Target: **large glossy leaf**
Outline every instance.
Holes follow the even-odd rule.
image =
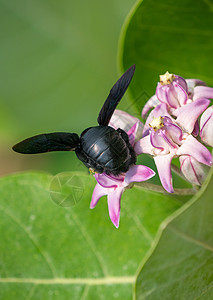
[[[133,83],[130,88],[133,97],[131,103],[140,115],[143,106],[149,97],[154,94],[159,75],[169,71],[187,78],[199,78],[206,81],[209,85],[213,85],[213,73],[212,69],[213,61],[212,51],[213,43],[213,31],[212,2],[198,0],[164,1],[144,0],[138,1],[126,20],[120,40],[119,62],[121,70],[125,69],[128,64],[136,63],[136,73]],[[142,261],[138,276],[135,295],[136,299],[209,299],[213,298],[212,285],[213,248],[212,229],[213,224],[212,205],[212,182],[211,173],[201,191],[176,213],[162,224],[155,243],[147,256]]]
[[[212,232],[213,224],[212,199],[213,169],[212,169],[206,182],[198,194],[176,212],[166,221],[162,223],[156,242],[149,254],[150,257],[143,267],[138,277],[136,287],[136,299],[178,299],[213,299],[213,275],[212,271],[213,267],[213,237]],[[159,243],[158,242],[160,235],[161,237]]]
[[[134,63],[136,64],[136,71],[134,80],[131,86],[132,101],[140,114],[142,107],[149,97],[154,94],[159,74],[163,74],[167,71],[172,73],[181,75],[185,78],[199,78],[213,86],[213,72],[212,68],[213,62],[212,50],[213,46],[213,6],[212,1],[194,0],[182,0],[178,1],[172,0],[146,0],[142,1],[138,1],[135,7],[131,12],[126,20],[120,40],[119,64],[122,70]]]
[[[152,243],[160,223],[182,205],[180,201],[169,195],[156,193],[137,187],[125,191],[122,198],[121,220],[119,229],[115,229],[108,216],[106,198],[101,199],[94,211],[89,209],[89,204],[95,182],[93,177],[83,173],[73,174],[79,177],[83,188],[83,195],[81,200],[76,206],[69,208],[63,208],[55,204],[50,197],[49,188],[57,190],[57,186],[52,184],[52,176],[45,174],[30,173],[8,176],[0,180],[0,292],[0,298],[9,300],[18,299],[70,299],[74,300],[83,299],[132,299],[132,288],[136,278],[136,270],[141,259],[146,254]]]

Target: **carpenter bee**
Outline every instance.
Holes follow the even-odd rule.
[[[84,130],[79,137],[76,133],[58,132],[53,133],[41,134],[28,138],[13,146],[14,151],[25,154],[30,154],[43,153],[53,151],[75,151],[78,159],[82,161],[86,167],[93,172],[111,174],[116,176],[124,172],[127,172],[130,166],[136,162],[136,156],[132,146],[131,145],[127,133],[120,128],[116,130],[109,126],[108,125],[113,113],[128,87],[134,74],[135,69],[135,65],[133,65],[122,75],[112,88],[106,100],[101,109],[97,120],[99,125],[95,127],[90,127]]]

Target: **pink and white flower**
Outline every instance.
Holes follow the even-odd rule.
[[[160,76],[160,81],[157,86],[156,90],[156,94],[150,98],[144,107],[142,111],[142,117],[144,118],[150,109],[157,106],[162,103],[166,103],[169,114],[177,119],[177,123],[179,123],[179,119],[185,119],[184,129],[189,132],[196,130],[192,133],[195,135],[198,134],[198,122],[193,123],[193,129],[191,124],[188,123],[192,116],[197,119],[205,110],[208,106],[210,102],[209,99],[213,98],[213,88],[207,87],[203,81],[196,79],[185,79],[177,75],[171,74],[167,72],[165,74]]]
[[[178,125],[174,119],[169,116],[166,104],[164,103],[157,106],[151,113],[148,118],[144,128],[144,137],[136,143],[135,148],[136,156],[144,152],[153,156],[161,182],[166,191],[170,193],[174,192],[172,183],[171,166],[172,158],[186,156],[194,163],[197,162],[208,166],[212,166],[212,156],[206,147],[199,142],[188,132]],[[186,168],[181,168],[184,170],[184,174],[189,181],[192,178],[190,174],[191,170],[186,171]],[[199,170],[196,170],[196,176],[203,177],[203,175],[199,174]],[[148,121],[150,121],[149,125],[150,129],[148,131],[147,124]],[[180,124],[182,121],[180,118],[179,120]],[[189,124],[192,120],[188,120]],[[192,179],[191,183],[195,183]],[[195,122],[196,118],[195,119],[191,122]]]
[[[118,176],[108,175],[104,173],[100,174],[96,173],[94,176],[96,179],[97,183],[93,192],[92,199],[90,204],[90,208],[94,208],[102,196],[107,195],[109,215],[112,222],[117,229],[119,227],[120,213],[120,205],[121,197],[125,189],[132,187],[133,182],[139,182],[147,180],[153,177],[156,173],[151,169],[142,165],[132,165],[129,170],[125,173]],[[134,147],[136,139],[136,137],[140,127],[142,128],[142,123],[137,119],[124,112],[116,111],[117,116],[111,119],[110,125],[114,127],[116,122],[116,126],[125,128],[126,124],[123,119],[130,121],[128,123],[132,124],[134,122],[133,126],[127,131],[131,145]],[[119,126],[119,118],[116,117],[121,114],[121,126]],[[142,135],[142,131],[140,129],[140,135]]]
[[[107,195],[108,206],[109,214],[111,221],[117,229],[119,227],[120,213],[120,202],[122,194],[126,188],[129,188],[133,182],[139,182],[147,180],[154,176],[155,172],[149,168],[145,166],[141,165],[132,165],[128,171],[124,174],[119,176],[114,176],[110,175],[110,176],[104,173],[100,174],[96,174],[94,175],[97,181],[92,197],[91,203],[90,204],[90,208],[94,208],[102,196]]]
[[[160,76],[160,81],[157,86],[156,91],[156,95],[158,99],[161,103],[166,103],[170,109],[176,109],[187,104],[188,98],[188,93],[187,95],[188,90],[186,81],[181,77],[177,75],[171,74],[167,72],[165,74]]]

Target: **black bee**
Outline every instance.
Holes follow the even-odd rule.
[[[109,126],[108,125],[114,111],[129,85],[133,76],[135,69],[135,65],[133,65],[119,79],[112,88],[101,110],[97,119],[99,126],[86,128],[79,137],[76,133],[59,132],[43,134],[38,135],[28,138],[13,146],[14,151],[25,154],[31,154],[48,152],[53,151],[74,151],[79,159],[93,172],[117,175],[128,171],[129,167],[136,162],[136,155],[129,141],[128,135],[120,128],[116,130]]]

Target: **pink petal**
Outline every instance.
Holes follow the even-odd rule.
[[[152,108],[158,105],[159,103],[160,105],[160,103],[156,95],[153,95],[146,103],[143,108],[142,113],[142,118],[144,118],[145,120],[146,115],[150,110]]]
[[[112,222],[117,229],[119,227],[120,211],[120,204],[121,196],[123,192],[123,188],[118,188],[108,194],[108,205],[109,215]]]
[[[136,155],[138,155],[142,153],[146,153],[152,155],[153,155],[153,146],[151,144],[150,139],[150,135],[148,135],[138,141],[136,143],[134,147],[134,148]]]
[[[168,95],[170,102],[171,107],[175,108],[179,108],[178,107],[186,104],[188,97],[187,93],[186,92],[180,85],[175,82],[173,82],[173,88],[168,91]]]
[[[139,125],[139,119],[129,130],[127,133],[129,137],[129,141],[132,146],[134,146],[135,141],[136,137],[136,133],[138,129]]]
[[[190,133],[193,131],[196,122],[201,113],[207,108],[210,102],[210,100],[203,98],[205,99],[200,99],[196,101],[190,103],[177,109],[174,113],[177,117],[176,121],[180,126],[184,128],[184,130]]]
[[[138,124],[137,139],[140,139],[142,136],[143,126],[144,126],[142,122],[137,118],[123,111],[119,110],[115,110],[115,111],[112,116],[109,123],[109,126],[114,127],[112,128],[116,129],[120,128],[126,132],[128,132],[135,123],[138,122]]]
[[[204,86],[196,86],[194,89],[194,93],[193,100],[196,101],[197,99],[204,98],[213,99],[213,88],[208,87]]]
[[[186,81],[188,89],[192,90],[190,89],[193,89],[194,91],[195,86],[202,85],[202,86],[206,86],[206,83],[204,81],[197,79],[186,79]]]
[[[200,121],[200,126],[201,130],[200,132],[200,136],[203,142],[213,147],[213,106],[212,106],[207,109],[206,110],[202,115]]]
[[[170,146],[169,140],[164,138],[166,136],[163,134],[163,130],[159,129],[161,130],[156,131],[156,132],[153,130],[150,131],[150,141],[153,147],[159,149],[163,151],[163,150],[167,152],[169,151],[171,144]]]
[[[178,84],[180,86],[187,92],[188,92],[188,88],[186,80],[182,77],[177,75],[175,75],[175,78],[173,82]]]
[[[167,85],[161,85],[159,82],[156,89],[156,95],[160,102],[165,103],[171,108],[175,109],[182,105],[186,104],[188,98],[187,91],[187,85],[185,81],[182,77],[178,76],[176,76],[174,81],[171,83]]]
[[[172,154],[168,154],[166,155],[159,155],[154,157],[154,159],[158,172],[162,185],[167,192],[171,193],[175,192],[174,191],[172,184],[171,166],[171,162],[174,155]]]
[[[168,136],[177,144],[179,145],[181,142],[183,133],[180,127],[175,124],[171,123],[170,124],[165,121],[164,121],[166,134]]]
[[[162,116],[166,116],[171,117],[168,111],[167,105],[164,103],[160,104],[153,110],[153,117],[158,118],[156,117]]]
[[[198,119],[195,123],[194,129],[193,130],[192,135],[197,137],[199,133],[199,128],[200,130],[199,125]]]
[[[213,115],[213,106],[210,106],[209,108],[205,110],[201,117],[200,121],[200,125],[201,131],[204,125],[205,127],[206,122],[210,121],[209,120]]]
[[[183,155],[179,158],[181,165],[180,167],[183,174],[187,179],[187,180],[193,184],[200,185],[203,183],[208,173],[209,169],[210,168],[200,163],[192,157],[191,156]]]
[[[103,188],[101,185],[97,184],[96,185],[94,189],[90,205],[90,208],[93,209],[96,205],[101,197],[105,195],[107,195],[108,191],[108,189],[107,188]]]
[[[164,140],[167,145],[168,146],[163,149],[167,151],[165,152],[173,151],[171,150],[177,149],[177,145],[174,143],[173,138],[170,137],[170,136],[166,130],[159,130],[159,134],[163,137]],[[174,134],[176,133],[174,131],[173,135],[176,137]]]
[[[139,182],[147,180],[151,178],[155,175],[155,172],[151,169],[145,166],[141,165],[133,165],[127,172],[125,177],[125,181],[127,184],[127,185],[131,183],[132,182]]]
[[[95,177],[97,181],[102,187],[107,188],[114,188],[120,185],[124,180],[124,176],[111,176],[104,173],[101,174],[95,173],[94,177]]]
[[[156,95],[159,101],[162,103],[168,104],[168,100],[167,95],[168,95],[168,91],[170,88],[171,84],[169,85],[161,85],[159,82],[157,85],[156,91]]]
[[[177,149],[176,155],[189,155],[191,156],[199,162],[209,166],[213,165],[212,164],[212,156],[211,154],[206,147],[199,142],[191,135],[189,135],[178,150]]]

